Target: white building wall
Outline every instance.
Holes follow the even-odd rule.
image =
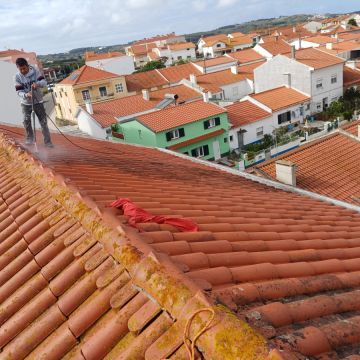
[[[261,46],[261,43],[260,43],[256,45],[255,44],[254,50],[259,54],[264,57],[264,58],[269,59],[273,58],[273,55],[266,50]]]
[[[14,79],[17,69],[15,65],[4,61],[0,61],[0,96],[1,100],[0,113],[0,123],[6,123],[14,125],[22,125],[23,118],[20,103],[21,99],[17,95],[15,88],[15,83]]]
[[[135,71],[134,62],[134,58],[131,56],[121,56],[119,57],[106,59],[91,61],[86,61],[86,65],[102,69],[106,71],[114,73],[120,75],[127,75],[132,73]]]
[[[235,83],[227,85],[221,86],[221,87],[223,91],[224,100],[234,101],[242,99],[243,97],[252,93],[253,91],[252,82],[245,79],[245,80]]]
[[[171,51],[170,56],[171,57],[172,57],[173,62],[175,62],[181,60],[181,59],[186,60],[195,59],[196,57],[195,48],[189,48],[188,50],[186,49],[179,50],[175,51]]]
[[[77,118],[78,124],[80,130],[95,138],[102,139],[106,139],[106,129],[103,129],[87,112],[82,109],[80,109],[80,110],[76,118]]]
[[[322,23],[320,22],[315,21],[311,21],[304,25],[304,29],[305,28],[309,31],[315,33],[322,28]]]
[[[292,46],[295,46],[296,50],[300,49],[301,48],[315,48],[320,46],[320,44],[307,41],[303,39],[299,40],[296,40],[292,42],[291,43]]]
[[[291,73],[291,87],[292,87],[306,94],[311,94],[311,72],[309,67],[285,56],[281,55],[277,55],[272,59],[268,61],[254,70],[255,93],[257,93],[265,91],[285,85],[289,85],[289,77],[286,73]]]

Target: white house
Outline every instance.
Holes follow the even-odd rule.
[[[298,39],[291,42],[291,46],[295,46],[296,50],[300,49],[311,48],[315,48],[324,45],[332,43],[336,43],[338,40],[334,38],[327,36],[323,36],[320,35],[316,36],[310,37],[303,39]]]
[[[17,71],[15,64],[8,62],[4,61],[0,61],[0,76],[1,80],[0,85],[0,95],[1,99],[0,114],[0,122],[15,125],[22,125],[23,118],[20,103],[20,99],[17,94],[15,90],[15,85],[14,78]]]
[[[193,64],[201,73],[206,74],[214,72],[216,72],[228,69],[238,64],[238,60],[236,59],[225,56],[221,56],[216,58],[206,59],[195,61],[194,60]]]
[[[152,53],[149,53],[150,59],[151,60],[155,59],[150,56],[155,53],[155,58],[167,58],[167,61],[165,63],[166,66],[170,66],[176,62],[182,60],[187,60],[187,61],[191,60],[196,59],[195,44],[188,42],[181,43],[177,43],[169,44],[167,46],[159,47],[152,49]]]
[[[289,55],[285,56],[279,55],[268,61],[254,70],[255,93],[263,92],[285,84],[311,97],[310,113],[315,113],[323,111],[331,102],[336,100],[343,95],[343,74],[344,60],[316,49],[309,48],[297,51],[293,53],[293,58]]]
[[[254,48],[254,49],[258,54],[267,59],[270,59],[275,56],[281,54],[286,54],[291,52],[291,46],[285,41],[276,37],[272,40],[257,44]]]
[[[96,54],[93,52],[86,52],[85,57],[86,65],[101,69],[110,72],[120,75],[127,75],[133,73],[135,70],[134,64],[134,60],[132,56],[128,56],[120,52],[112,52],[100,54]]]

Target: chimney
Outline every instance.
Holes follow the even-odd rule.
[[[207,103],[209,102],[209,93],[206,91],[202,93],[203,95],[203,101]]]
[[[232,67],[231,65],[231,73],[235,75],[239,74],[238,73],[237,65],[233,65]]]
[[[93,115],[94,111],[93,113],[93,108],[92,103],[90,99],[88,99],[88,101],[87,99],[85,103],[86,109],[86,111],[91,115]]]
[[[279,160],[275,162],[276,172],[276,179],[281,182],[287,184],[287,185],[296,186],[296,165],[293,163],[289,161],[285,160]]]
[[[190,81],[193,85],[197,85],[197,78],[195,74],[190,74]]]
[[[302,47],[302,40],[300,35],[299,40],[299,49],[303,48]]]
[[[294,25],[293,29],[293,33],[296,33],[296,27]]]
[[[333,49],[333,43],[326,43],[326,49],[331,50]]]
[[[150,99],[150,94],[149,90],[145,89],[142,90],[143,99],[147,101],[151,100]]]
[[[291,46],[291,57],[292,59],[296,59],[296,50],[295,46]]]

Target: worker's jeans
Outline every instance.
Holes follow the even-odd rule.
[[[46,114],[44,106],[41,102],[37,104],[34,104],[34,110],[37,117],[41,126],[43,136],[45,144],[51,144],[50,133],[48,128]],[[24,127],[26,131],[26,138],[29,142],[34,140],[34,132],[32,126],[32,121],[31,116],[32,110],[32,106],[21,104],[24,117]]]

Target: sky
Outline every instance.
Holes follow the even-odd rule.
[[[174,31],[179,34],[189,33],[214,29],[221,26],[235,24],[251,20],[303,13],[317,14],[350,12],[360,10],[360,4],[359,0],[205,0],[51,0],[0,0],[0,50],[11,48],[23,49],[43,54],[65,52],[74,48],[95,46],[120,44],[143,38]]]

